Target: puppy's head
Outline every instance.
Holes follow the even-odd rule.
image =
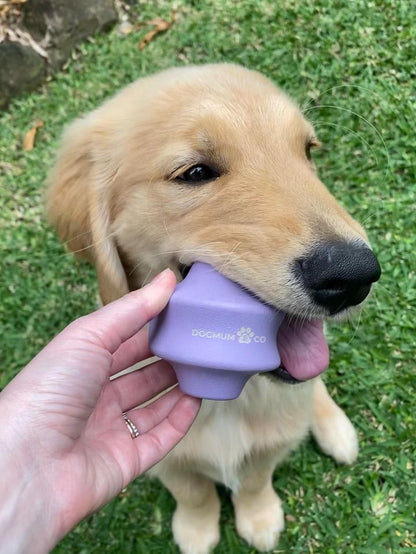
[[[137,288],[167,265],[178,271],[197,260],[210,263],[226,276],[246,287],[260,298],[293,316],[309,319],[345,314],[365,299],[380,270],[361,226],[348,215],[319,180],[309,152],[319,143],[313,128],[290,99],[261,74],[236,66],[224,64],[170,70],[137,81],[85,118],[74,123],[66,133],[49,188],[49,213],[61,236],[73,251],[82,253],[96,264],[103,301],[108,302],[130,289]]]

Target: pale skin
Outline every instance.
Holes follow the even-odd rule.
[[[80,521],[109,501],[134,479],[164,457],[184,436],[198,413],[200,401],[183,393],[176,387],[146,407],[133,409],[177,382],[172,367],[164,361],[158,361],[141,370],[110,380],[110,376],[150,356],[147,331],[142,327],[164,308],[177,283],[173,272],[167,270],[140,291],[135,291],[95,312],[72,323],[38,354],[0,394],[0,551],[10,554],[29,551],[34,554],[47,552]],[[140,436],[133,440],[122,416],[124,411],[140,431]]]

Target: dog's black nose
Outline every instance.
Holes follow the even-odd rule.
[[[348,307],[361,303],[368,296],[372,283],[380,279],[381,271],[380,266],[373,252],[367,246],[340,241],[322,243],[309,255],[297,261],[297,271],[315,302],[327,309],[331,315],[335,314]]]

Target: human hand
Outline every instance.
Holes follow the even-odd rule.
[[[150,356],[147,331],[141,328],[163,309],[173,291],[176,282],[173,272],[166,270],[150,284],[72,323],[45,347],[0,394],[0,439],[3,448],[0,471],[8,471],[10,478],[0,488],[7,487],[0,494],[0,498],[10,500],[10,490],[14,490],[11,505],[21,512],[8,517],[26,520],[28,527],[36,515],[37,541],[42,524],[37,519],[43,517],[48,536],[37,547],[33,538],[29,543],[31,552],[42,552],[49,549],[83,518],[107,502],[136,477],[160,460],[186,433],[199,410],[200,400],[187,396],[176,387],[146,407],[133,409],[175,383],[176,377],[170,365],[164,361],[158,361],[141,370],[110,380],[110,376]],[[122,416],[125,411],[139,431],[139,437],[133,440]],[[15,545],[31,532],[28,528],[13,539]],[[13,500],[18,494],[25,502]],[[18,551],[9,546],[8,552]]]

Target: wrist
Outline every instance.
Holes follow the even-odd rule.
[[[10,554],[19,554],[28,552],[35,554],[42,554],[51,550],[60,538],[57,528],[59,523],[52,505],[53,494],[48,494],[49,480],[42,477],[35,462],[35,453],[31,451],[31,445],[37,444],[36,438],[24,436],[15,425],[15,421],[8,417],[8,407],[3,395],[1,404],[0,425],[2,432],[0,448],[1,453],[0,460],[0,552],[6,552]]]
[[[30,467],[26,468],[26,472],[22,473],[11,459],[5,468],[5,457],[0,464],[0,474],[8,477],[0,481],[0,551],[10,554],[18,554],[28,552],[35,554],[42,554],[50,551],[55,545],[59,539],[59,533],[56,528],[56,516],[47,500],[48,496],[45,492],[45,484],[40,482],[32,473]]]

